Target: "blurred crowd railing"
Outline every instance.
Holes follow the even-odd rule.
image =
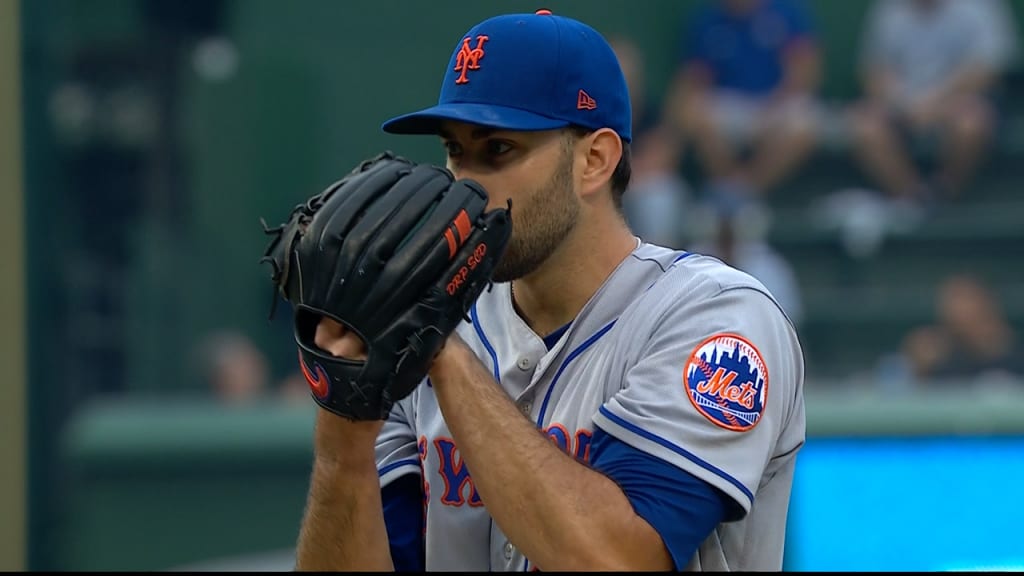
[[[311,471],[313,405],[258,404],[229,409],[203,398],[174,401],[137,398],[93,402],[75,414],[62,439],[62,459],[66,462],[59,493],[64,501],[60,537],[53,542],[54,570],[164,570],[226,558],[256,557],[294,547]],[[978,395],[966,385],[927,395],[893,395],[872,391],[870,387],[849,390],[829,389],[809,392],[807,399],[808,443],[824,438],[959,437],[1024,437],[1024,396]],[[871,475],[871,463],[864,462],[863,474]]]

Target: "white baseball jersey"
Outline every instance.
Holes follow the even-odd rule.
[[[781,570],[785,527],[796,454],[806,437],[803,393],[804,361],[794,327],[764,286],[750,276],[709,257],[642,243],[604,282],[551,350],[513,310],[509,284],[498,284],[480,296],[467,321],[457,329],[521,411],[563,449],[586,462],[595,426],[639,450],[668,462],[708,482],[736,501],[745,512],[741,519],[720,524],[700,546],[686,568],[690,570]],[[442,416],[431,386],[422,385],[396,405],[377,442],[377,462],[382,486],[405,474],[419,474],[424,485],[426,569],[452,571],[524,570],[532,567],[488,515]]]

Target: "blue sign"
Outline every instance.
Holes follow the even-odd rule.
[[[926,437],[918,438],[810,438],[799,454],[789,516],[785,570],[797,571],[935,571],[1024,570],[1024,438],[980,437]]]

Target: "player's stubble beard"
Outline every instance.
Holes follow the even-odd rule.
[[[560,161],[550,179],[530,193],[521,195],[519,200],[513,202],[512,217],[512,234],[507,247],[493,274],[493,280],[500,283],[519,279],[537,270],[562,243],[575,227],[579,218],[580,206],[573,189],[573,161],[572,148],[568,143],[562,148]]]

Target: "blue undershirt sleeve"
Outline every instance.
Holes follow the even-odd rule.
[[[656,457],[636,449],[599,428],[595,428],[591,442],[590,465],[616,482],[627,497],[637,514],[651,525],[661,537],[678,571],[686,567],[700,545],[721,522],[738,518],[743,514],[739,504],[710,484],[675,466]]]
[[[406,474],[391,482],[382,488],[382,500],[384,516],[392,559],[396,571],[424,571],[425,567],[423,502],[420,477],[414,474]]]

